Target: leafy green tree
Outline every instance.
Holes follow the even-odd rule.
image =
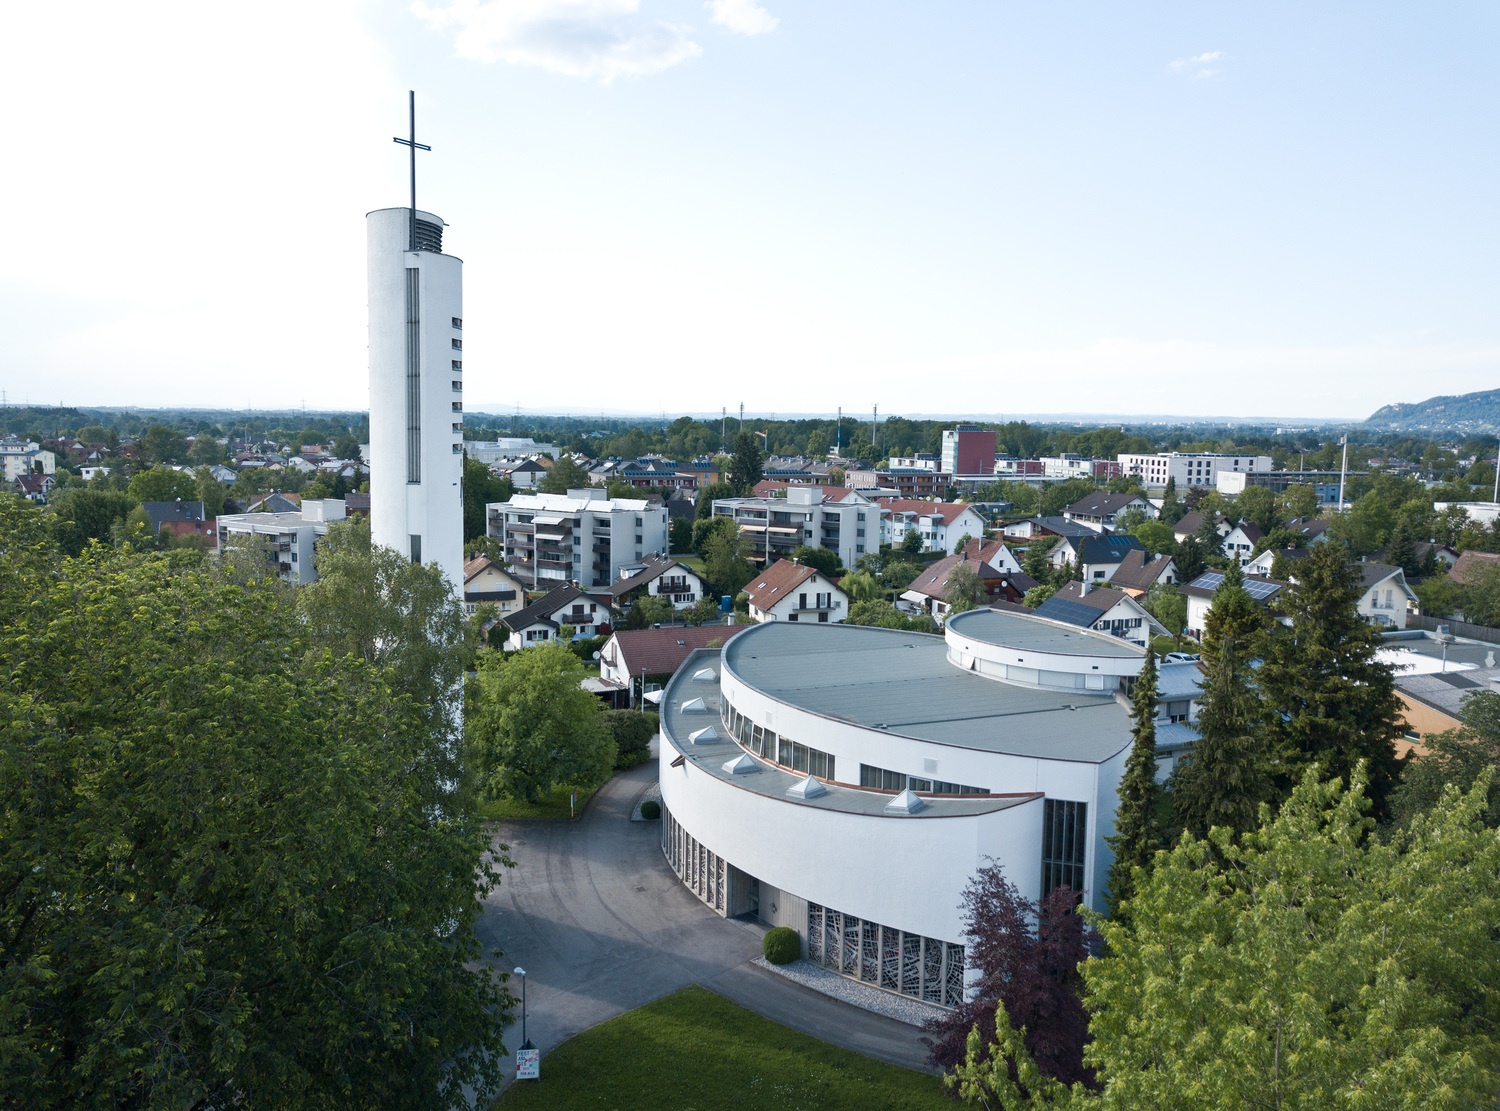
[[[1347,777],[1361,760],[1368,762],[1369,792],[1380,816],[1400,770],[1393,743],[1404,732],[1403,708],[1395,693],[1391,668],[1375,658],[1385,641],[1378,628],[1364,621],[1356,609],[1363,585],[1358,569],[1347,560],[1343,545],[1331,542],[1318,545],[1297,565],[1298,580],[1278,596],[1278,605],[1292,621],[1291,627],[1273,626],[1256,676],[1266,701],[1268,726],[1287,770],[1282,774],[1296,776],[1306,764],[1318,763],[1328,775]]]
[[[1186,507],[1182,504],[1176,487],[1175,478],[1169,477],[1163,493],[1163,503],[1157,519],[1169,526],[1175,525],[1186,512]]]
[[[639,629],[648,628],[658,623],[667,622],[675,616],[674,605],[664,596],[643,593],[635,599],[627,613],[626,627],[630,629]]]
[[[203,501],[205,520],[214,520],[222,513],[227,490],[223,484],[213,477],[207,466],[198,466],[194,472],[197,488],[197,500]]]
[[[671,521],[669,532],[669,546],[671,553],[680,554],[692,551],[692,538],[694,521],[686,517],[678,517]]]
[[[1176,545],[1175,533],[1171,525],[1159,520],[1144,520],[1130,528],[1131,534],[1135,536],[1148,551],[1156,555],[1173,553]]]
[[[1459,591],[1458,585],[1446,574],[1435,574],[1413,584],[1413,589],[1418,597],[1422,614],[1429,616],[1446,616],[1452,613],[1458,605]]]
[[[717,516],[694,521],[692,527],[692,550],[701,557],[706,555],[709,541],[715,536],[721,536],[727,540],[737,539],[740,535],[738,527],[731,517]]]
[[[1260,486],[1249,486],[1236,497],[1234,505],[1236,513],[1243,519],[1256,525],[1268,534],[1281,523],[1276,508],[1274,495],[1268,488]]]
[[[687,621],[696,626],[717,621],[721,617],[718,602],[713,596],[705,595],[696,602],[686,614]]]
[[[1296,484],[1283,491],[1280,499],[1284,515],[1289,519],[1307,519],[1316,517],[1320,506],[1316,487],[1310,484]]]
[[[746,431],[738,434],[735,441],[733,458],[726,479],[740,496],[749,496],[762,478],[764,457],[757,439],[753,432]]]
[[[912,555],[920,553],[923,548],[923,541],[917,529],[908,529],[905,533],[899,546],[900,550],[907,554]]]
[[[1207,550],[1201,541],[1195,536],[1187,536],[1177,544],[1174,554],[1174,562],[1177,567],[1180,581],[1184,583],[1189,583],[1203,573],[1207,568]]]
[[[138,500],[124,492],[97,489],[92,485],[69,488],[52,500],[56,539],[65,554],[79,556],[90,541],[109,543],[116,526],[122,524],[129,514],[138,507]]]
[[[465,456],[462,475],[463,493],[464,538],[466,547],[487,535],[487,504],[509,501],[515,491],[512,481],[507,477],[496,475],[485,463]]]
[[[720,481],[700,489],[695,500],[695,519],[700,520],[709,519],[712,515],[712,504],[714,500],[731,498],[737,496],[737,492],[733,486],[726,482]]]
[[[828,454],[829,444],[828,434],[821,429],[816,429],[808,435],[806,451],[808,455],[816,459],[824,458]]]
[[[152,425],[137,439],[137,446],[144,462],[155,465],[166,463],[181,463],[187,460],[188,449],[183,435],[175,429],[159,425]]]
[[[149,470],[137,473],[130,479],[129,490],[130,496],[138,502],[169,502],[179,500],[198,500],[199,486],[192,474],[175,470],[164,465],[159,465]]]
[[[737,595],[751,579],[756,569],[746,556],[747,544],[736,528],[732,533],[721,531],[709,537],[704,548],[704,574],[717,595]]]
[[[1115,816],[1115,834],[1107,839],[1115,856],[1109,872],[1108,894],[1111,911],[1117,917],[1126,912],[1125,906],[1135,890],[1134,874],[1137,869],[1149,870],[1163,839],[1156,808],[1158,796],[1155,725],[1158,707],[1157,669],[1155,653],[1148,648],[1146,659],[1134,684],[1131,710],[1133,743],[1118,790],[1118,803]]]
[[[460,741],[458,716],[464,673],[473,665],[479,636],[464,614],[463,605],[436,564],[415,564],[395,550],[372,544],[368,517],[357,517],[332,525],[314,554],[318,580],[297,590],[294,602],[313,646],[339,657],[352,656],[379,670],[393,688],[409,699],[431,736],[444,739],[444,746],[432,752],[433,762],[412,772],[434,794],[443,794],[455,780]]]
[[[1450,786],[1467,793],[1485,772],[1500,771],[1500,694],[1477,689],[1465,696],[1463,703],[1463,724],[1460,728],[1424,737],[1422,743],[1427,753],[1415,757],[1404,766],[1400,784],[1392,795],[1391,806],[1393,817],[1399,823],[1406,824],[1437,806],[1445,789]],[[1500,778],[1491,778],[1483,822],[1491,828],[1500,828]]]
[[[827,576],[833,576],[840,566],[840,560],[835,552],[827,548],[801,545],[792,552],[791,558],[815,569]]]
[[[839,585],[850,597],[851,603],[875,600],[882,596],[883,591],[875,576],[865,569],[844,576]]]
[[[1058,588],[1048,583],[1042,583],[1029,589],[1023,595],[1023,604],[1033,609],[1038,608],[1055,594]]]
[[[1081,499],[1099,488],[1098,484],[1091,479],[1081,478],[1072,478],[1050,486],[1040,493],[1039,515],[1045,517],[1059,516],[1066,507]]]
[[[1146,609],[1174,636],[1180,637],[1181,632],[1186,628],[1187,599],[1174,585],[1156,584],[1149,591],[1144,603]]]
[[[1202,835],[1219,826],[1239,835],[1256,825],[1259,805],[1274,798],[1272,775],[1275,755],[1264,725],[1262,707],[1252,687],[1247,668],[1241,659],[1239,642],[1225,640],[1209,665],[1196,723],[1198,738],[1189,754],[1179,764],[1172,776],[1173,813],[1181,827]]]
[[[572,456],[564,454],[562,458],[557,460],[538,483],[537,489],[542,493],[565,494],[571,489],[580,489],[588,487],[591,481],[588,472]]]
[[[951,554],[956,555],[962,554],[966,546],[970,543],[973,538],[969,533],[965,533],[956,541]]]
[[[1457,593],[1458,604],[1467,620],[1481,625],[1494,626],[1500,625],[1500,568],[1489,567],[1482,570],[1467,583],[1461,586]]]
[[[228,458],[225,449],[212,435],[201,435],[195,438],[194,444],[187,454],[186,461],[197,466],[205,466],[225,463]]]
[[[1500,917],[1500,888],[1488,878],[1500,871],[1500,841],[1478,819],[1488,800],[1488,774],[1467,797],[1450,790],[1433,810],[1388,842],[1371,837],[1362,786],[1349,790],[1310,771],[1274,820],[1237,842],[1221,830],[1210,844],[1189,836],[1161,857],[1133,897],[1130,920],[1099,922],[1107,954],[1082,965],[1091,1040],[1083,1060],[1095,1069],[1100,1090],[1057,1082],[1040,1069],[1002,1003],[994,1041],[971,1032],[966,1059],[948,1082],[964,1098],[994,1108],[1172,1108],[1187,1111],[1232,1111],[1257,1106],[1303,1111],[1356,1106],[1406,1111],[1491,1106],[1500,1094],[1500,1044],[1491,987],[1500,975],[1492,924]]]
[[[499,653],[483,653],[469,688],[467,700],[466,744],[475,762],[483,796],[521,798],[535,802],[561,784],[592,788],[608,780],[616,761],[616,744],[603,717],[603,703],[579,685],[585,673],[579,659],[563,645],[542,645],[506,657]]]
[[[333,445],[333,453],[336,459],[358,462],[362,462],[360,439],[353,435],[346,434],[335,438]]]
[[[8,679],[0,688],[0,1004],[0,1105],[17,1108],[111,1107],[456,1108],[467,1106],[466,1085],[494,1097],[512,1001],[484,965],[473,926],[505,860],[475,815],[456,809],[439,822],[409,776],[436,744],[409,701],[361,660],[310,652],[304,624],[270,583],[228,581],[215,561],[184,567],[165,556],[94,549],[81,559],[65,559],[46,543],[43,523],[0,504],[7,557],[0,565],[0,665]]]
[[[915,632],[932,633],[936,631],[936,623],[926,614],[917,614],[909,617],[901,613],[889,602],[882,600],[871,600],[851,604],[846,622],[848,624]]]
[[[982,607],[987,603],[988,597],[983,583],[973,566],[966,562],[961,562],[950,571],[944,587],[943,598],[950,616]]]

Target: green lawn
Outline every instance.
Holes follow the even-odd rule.
[[[704,562],[702,558],[696,555],[688,554],[676,554],[672,558],[693,570],[700,573],[704,571]]]
[[[718,1111],[723,1108],[745,1111],[908,1109],[950,1110],[956,1105],[944,1095],[937,1077],[876,1061],[807,1036],[763,1018],[703,988],[694,985],[575,1036],[541,1060],[541,1080],[516,1082],[496,1103],[498,1111],[541,1107],[553,1111]]]
[[[485,820],[556,819],[566,820],[570,818],[569,803],[571,787],[558,787],[548,796],[534,803],[513,799],[487,800],[480,803],[480,814]],[[579,789],[576,806],[576,814],[581,814],[587,801],[595,791]]]

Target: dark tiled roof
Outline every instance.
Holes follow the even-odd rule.
[[[1469,549],[1461,554],[1449,573],[1450,579],[1462,585],[1471,585],[1489,571],[1500,566],[1500,554],[1483,552]]]
[[[502,622],[514,631],[521,631],[531,625],[542,624],[555,629],[558,625],[549,618],[551,613],[579,598],[584,597],[584,593],[572,584],[565,584],[554,589],[530,605],[514,613],[502,617]]]
[[[1118,514],[1133,504],[1140,503],[1144,507],[1146,500],[1135,494],[1112,493],[1105,491],[1096,491],[1067,507],[1065,512],[1072,515],[1103,516]]]
[[[655,557],[647,557],[641,561],[646,565],[644,570],[632,577],[619,580],[603,588],[595,588],[591,591],[594,595],[616,599],[646,585],[666,572],[676,567],[701,579],[692,569],[674,559]]]
[[[1081,561],[1086,564],[1121,564],[1131,551],[1139,550],[1144,551],[1144,547],[1135,536],[1126,534],[1117,534],[1109,536],[1083,539],[1079,548]]]
[[[158,529],[164,524],[170,522],[199,522],[205,520],[203,501],[174,501],[172,502],[142,502],[141,507],[150,520],[153,527]]]
[[[1086,594],[1082,589],[1089,584],[1071,581],[1035,610],[1037,616],[1057,620],[1080,627],[1090,627],[1099,616],[1124,600],[1128,600],[1128,595],[1108,587],[1090,586]]]

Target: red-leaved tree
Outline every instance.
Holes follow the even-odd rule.
[[[972,999],[926,1025],[934,1037],[930,1061],[948,1071],[964,1060],[966,1035],[976,1024],[985,1040],[995,1042],[996,1003],[1002,1000],[1014,1026],[1025,1028],[1025,1046],[1043,1072],[1068,1084],[1078,1081],[1093,1084],[1093,1071],[1084,1067],[1082,1058],[1088,1032],[1088,1017],[1081,1000],[1080,963],[1085,960],[1096,937],[1074,910],[1077,894],[1067,887],[1056,888],[1037,904],[1024,899],[995,862],[979,870],[965,890],[962,903],[967,933],[966,964],[982,973]]]

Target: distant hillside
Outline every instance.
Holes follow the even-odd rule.
[[[1437,396],[1418,403],[1388,405],[1376,411],[1366,422],[1370,426],[1393,431],[1479,433],[1500,431],[1500,388],[1453,396]]]

